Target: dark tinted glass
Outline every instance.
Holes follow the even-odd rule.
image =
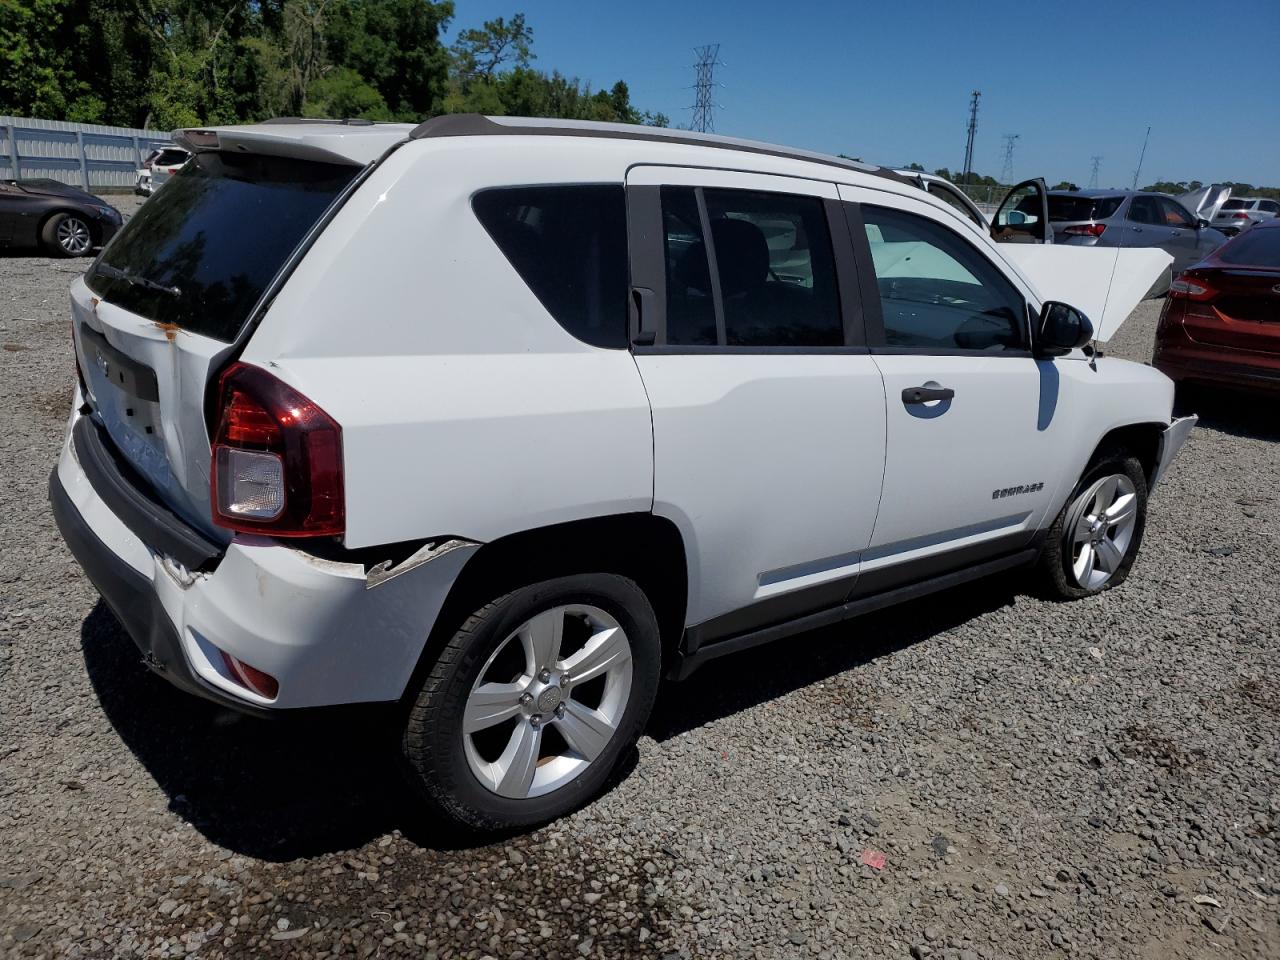
[[[834,260],[823,202],[815,197],[786,194],[708,189],[704,194],[710,224],[724,314],[726,344],[748,346],[842,346],[843,326],[839,305]]]
[[[927,218],[884,208],[863,205],[862,210],[881,299],[886,346],[926,350],[971,350],[997,353],[1026,346],[1026,302],[1014,287],[984,255],[950,229]]]
[[[1250,209],[1252,205],[1251,201],[1234,198],[1227,200],[1222,206],[1222,210],[1239,210]]]
[[[748,191],[707,189],[704,193],[724,324],[724,338],[719,338],[708,247],[702,232],[695,189],[665,186],[662,191],[667,288],[667,344],[682,345],[775,346],[841,346],[844,341],[831,242],[822,201],[814,197]]]
[[[695,191],[687,187],[662,187],[661,192],[663,216],[666,271],[666,343],[682,345],[716,345],[718,341],[707,249],[703,239]]]
[[[1226,263],[1253,266],[1280,267],[1280,228],[1267,226],[1248,230],[1232,241],[1219,249],[1216,255],[1218,259]]]
[[[1123,199],[1122,197],[1098,197],[1051,195],[1048,198],[1049,219],[1055,222],[1100,220],[1109,218],[1115,213]]]
[[[228,342],[234,340],[264,290],[328,207],[359,171],[356,167],[270,157],[200,153],[139,210],[86,276],[90,288],[104,299],[147,318]]]
[[[570,333],[589,344],[605,347],[625,347],[627,340],[626,304],[628,280],[625,201],[622,185],[575,185],[503,188],[484,191],[473,197],[473,209],[483,226],[548,312]]]
[[[1138,196],[1131,199],[1128,215],[1130,221],[1147,224],[1163,224],[1163,216],[1156,197],[1148,196]]]

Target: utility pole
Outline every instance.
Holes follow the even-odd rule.
[[[1002,138],[1004,142],[1004,159],[1001,176],[1001,183],[1007,185],[1013,183],[1013,157],[1015,146],[1015,141],[1021,136],[1017,134],[1005,134]]]
[[[1089,190],[1098,188],[1100,162],[1104,158],[1100,155],[1095,155],[1091,157],[1091,173],[1088,185]]]
[[[1147,129],[1137,167],[1134,173],[1133,178],[1132,189],[1137,190],[1140,174],[1145,156],[1145,152],[1148,144],[1151,128],[1150,124]]]
[[[694,66],[696,79],[694,87],[696,93],[691,126],[692,130],[706,133],[714,131],[714,111],[713,90],[716,85],[714,78],[714,68],[718,65],[722,65],[718,58],[720,44],[716,43],[695,48],[698,59]]]
[[[967,133],[967,138],[962,178],[962,183],[967,183],[971,179],[974,144],[977,124],[977,116],[981,91],[975,90],[971,92],[970,111]]]

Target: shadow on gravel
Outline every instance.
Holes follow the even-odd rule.
[[[1242,392],[1187,385],[1180,385],[1177,390],[1175,402],[1175,415],[1197,414],[1200,418],[1197,429],[1209,429],[1242,438],[1269,441],[1280,441],[1280,422],[1274,414],[1274,401]]]
[[[857,667],[955,627],[983,614],[1012,604],[1023,581],[997,578],[965,585],[924,599],[856,618],[834,626],[794,636],[706,663],[685,682],[664,684],[646,734],[661,741]]]
[[[170,809],[216,844],[240,854],[279,862],[356,848],[396,828],[418,845],[435,850],[463,850],[501,840],[443,829],[426,817],[398,774],[387,714],[369,710],[322,712],[267,720],[245,717],[175,689],[142,665],[137,649],[101,601],[81,625],[81,645],[89,678],[111,725],[169,798]],[[709,663],[684,683],[665,686],[646,732],[660,741],[853,668],[1012,602],[1015,586],[1006,582],[970,585],[900,609],[884,611]],[[612,790],[634,771],[638,755],[632,749],[605,789]]]
[[[113,727],[170,799],[170,808],[216,844],[261,859],[281,861],[356,847],[402,824],[407,800],[391,758],[385,725],[369,714],[339,714],[265,720],[241,716],[175,689],[142,665],[137,649],[101,601],[81,625],[81,645],[91,683]],[[451,846],[442,838],[422,837],[430,846]]]
[[[427,817],[399,774],[388,714],[375,709],[312,711],[300,716],[263,719],[244,716],[178,690],[143,666],[138,650],[101,600],[81,625],[81,647],[91,684],[113,728],[169,798],[169,808],[220,847],[259,859],[281,862],[355,848],[396,829],[419,846],[440,851],[470,849],[495,843],[502,836],[470,834]],[[610,791],[632,773],[638,757],[634,749],[625,756],[604,790]]]

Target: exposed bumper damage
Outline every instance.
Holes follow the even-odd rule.
[[[1156,468],[1152,481],[1152,490],[1163,477],[1169,466],[1181,450],[1192,430],[1198,422],[1198,416],[1191,415],[1186,417],[1172,419],[1169,427],[1165,429],[1161,435]]]
[[[432,626],[456,577],[480,544],[455,538],[429,543],[396,564],[389,561],[366,569],[365,564],[325,560],[270,538],[237,536],[214,563],[196,573],[148,545],[108,507],[82,468],[69,441],[50,480],[50,496],[61,532],[85,571],[140,649],[147,664],[180,687],[226,705],[260,713],[277,709],[397,700],[404,691]],[[279,695],[269,700],[243,687],[232,675],[218,651],[224,651],[279,681]]]

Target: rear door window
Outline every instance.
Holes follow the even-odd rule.
[[[758,191],[707,188],[700,193],[705,210],[699,210],[697,189],[683,187],[663,187],[662,196],[667,264],[667,343],[756,347],[839,347],[845,343],[833,248],[823,201],[817,197]]]
[[[100,298],[154,321],[227,342],[235,340],[264,291],[328,208],[359,172],[359,167],[273,157],[205,152],[198,154],[139,210],[86,274],[87,284]]]
[[[580,340],[596,346],[616,348],[626,347],[628,271],[624,188],[619,184],[531,186],[485,190],[475,195],[471,204],[480,222],[539,301],[562,327]]]
[[[1131,200],[1128,216],[1129,220],[1137,223],[1150,224],[1162,224],[1164,219],[1156,197],[1150,196],[1136,196]]]

